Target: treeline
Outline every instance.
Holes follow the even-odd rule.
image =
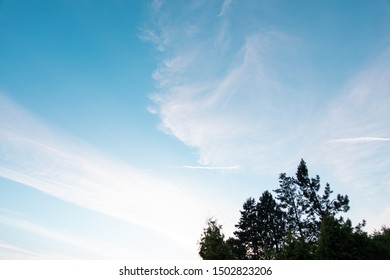
[[[384,227],[380,230],[370,234],[364,231],[365,220],[353,227],[351,220],[344,218],[341,214],[349,210],[349,199],[347,195],[340,195],[332,196],[333,192],[327,182],[321,194],[320,177],[309,178],[306,162],[302,159],[297,169],[296,177],[290,177],[283,173],[279,177],[279,188],[273,190],[274,195],[268,191],[263,192],[258,201],[253,198],[249,198],[245,201],[234,235],[226,240],[221,227],[216,220],[210,219],[207,226],[203,231],[199,244],[199,255],[204,259],[229,259],[248,260],[271,259],[302,259],[306,260],[317,259],[390,259],[390,228]]]

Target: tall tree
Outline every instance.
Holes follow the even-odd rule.
[[[230,246],[226,243],[224,239],[224,235],[222,232],[222,226],[218,224],[216,220],[209,219],[207,223],[207,227],[203,229],[203,233],[199,242],[199,254],[203,260],[225,260],[234,259],[234,257]]]
[[[257,213],[258,229],[260,233],[260,243],[262,250],[263,258],[268,259],[273,259],[279,252],[281,248],[286,232],[285,222],[284,218],[284,214],[270,192],[265,191],[260,198],[257,207]]]
[[[260,243],[257,222],[256,203],[254,198],[248,198],[243,205],[243,209],[244,210],[240,211],[241,215],[239,222],[236,226],[238,230],[234,232],[235,235],[245,249],[245,259],[259,259],[259,251]]]
[[[276,198],[279,202],[280,207],[285,213],[287,229],[293,235],[303,240],[305,239],[306,235],[306,222],[304,218],[304,214],[305,212],[303,196],[299,190],[292,177],[287,177],[285,173],[281,173],[279,177],[279,188],[273,191],[277,194]]]
[[[338,194],[336,198],[331,200],[329,195],[334,192],[330,189],[330,185],[327,183],[325,187],[324,192],[321,196],[319,193],[320,189],[320,178],[317,174],[314,178],[309,178],[308,171],[305,161],[302,159],[298,167],[296,175],[296,183],[299,187],[304,197],[304,206],[305,214],[307,215],[309,231],[313,236],[309,237],[316,239],[315,236],[318,236],[322,219],[326,215],[334,216],[340,212],[347,212],[349,209],[349,199],[347,195],[345,196]]]
[[[247,259],[271,259],[275,258],[281,247],[285,234],[285,225],[283,213],[270,192],[265,191],[259,199],[257,204],[253,198],[249,198],[243,205],[244,210],[241,213],[241,217],[239,223],[235,226],[239,229],[235,233],[237,240],[239,240],[245,249],[246,253],[245,255]]]
[[[347,195],[344,196],[339,194],[333,199],[329,198],[333,191],[327,182],[322,195],[320,193],[320,178],[318,175],[310,179],[306,163],[302,158],[297,168],[296,177],[288,177],[283,172],[280,176],[280,187],[274,191],[277,193],[277,198],[280,202],[281,207],[285,212],[287,216],[288,229],[294,234],[303,242],[313,243],[317,241],[320,230],[320,226],[322,219],[325,215],[329,215],[334,216],[340,212],[347,212],[349,209],[349,200]]]

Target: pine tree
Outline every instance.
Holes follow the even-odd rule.
[[[297,168],[296,177],[288,177],[284,172],[280,176],[280,187],[274,191],[277,193],[277,199],[280,203],[282,210],[287,214],[287,226],[291,233],[298,237],[302,242],[313,243],[317,241],[320,230],[321,221],[325,215],[329,215],[334,216],[340,212],[347,212],[349,209],[349,200],[347,195],[344,196],[339,194],[331,201],[330,196],[333,192],[327,183],[324,189],[324,193],[320,196],[320,178],[318,175],[314,178],[310,178],[305,160],[304,162],[303,158]]]
[[[253,198],[249,198],[243,205],[243,211],[241,211],[241,217],[239,223],[235,226],[239,229],[235,233],[236,237],[245,249],[245,259],[273,259],[280,250],[285,234],[285,225],[283,213],[270,192],[265,191],[260,198],[257,204]]]
[[[241,215],[239,222],[236,226],[238,230],[234,232],[235,235],[245,249],[245,259],[259,259],[259,250],[260,244],[257,223],[256,203],[254,198],[249,198],[243,205],[243,211],[240,211]]]

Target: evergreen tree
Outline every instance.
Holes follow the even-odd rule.
[[[257,215],[258,229],[260,233],[260,245],[262,249],[263,258],[268,259],[273,259],[278,254],[281,249],[282,243],[285,237],[286,231],[285,223],[284,218],[284,214],[270,192],[265,191],[260,198],[257,207]]]
[[[246,249],[245,247],[239,239],[231,237],[226,240],[226,243],[230,246],[234,259],[240,260],[244,260],[247,259]]]
[[[345,236],[346,230],[343,231],[340,224],[333,216],[329,215],[325,215],[322,220],[320,233],[318,242],[318,246],[316,254],[318,259],[326,259],[330,260],[335,259],[345,259],[343,254],[347,253],[343,245],[347,239],[347,236]]]
[[[371,236],[364,231],[365,221],[354,227],[349,219],[345,220],[338,214],[349,211],[349,201],[348,196],[338,194],[335,198],[331,198],[332,191],[328,182],[321,194],[320,176],[311,179],[305,162],[302,158],[294,178],[282,173],[279,177],[279,188],[273,191],[277,194],[275,200],[271,193],[267,191],[263,192],[257,203],[254,198],[250,198],[245,201],[239,222],[236,226],[235,237],[225,241],[221,226],[214,220],[209,220],[199,243],[199,254],[204,259],[296,259],[340,259],[390,259],[390,228],[384,227],[379,231],[375,231]]]
[[[259,259],[259,249],[260,245],[259,234],[257,224],[256,202],[254,198],[249,198],[243,205],[243,209],[244,210],[240,211],[241,215],[239,222],[236,226],[238,230],[234,232],[235,235],[245,249],[245,255],[244,259]]]
[[[322,220],[316,255],[318,259],[335,260],[368,259],[372,259],[375,253],[372,243],[367,233],[362,230],[365,224],[365,221],[353,228],[352,223],[348,218],[344,223],[343,219],[337,219],[331,215],[325,215]]]
[[[283,244],[282,249],[277,256],[277,259],[286,260],[309,260],[314,258],[314,256],[312,252],[314,251],[313,246],[315,245],[304,242],[301,238],[299,238],[290,232],[288,232],[286,236],[285,240]]]
[[[390,228],[383,226],[380,231],[375,231],[371,236],[373,251],[374,249],[375,253],[372,257],[372,259],[390,260]]]
[[[304,217],[304,212],[305,212],[303,196],[294,182],[294,179],[290,177],[287,177],[285,173],[281,173],[279,177],[279,188],[273,191],[277,194],[276,198],[279,202],[280,208],[284,210],[287,227],[288,231],[293,235],[303,240],[305,239],[306,235],[306,223]]]
[[[289,177],[283,172],[280,176],[280,187],[274,191],[277,193],[277,198],[280,203],[281,207],[287,215],[287,228],[303,242],[315,243],[318,238],[322,218],[326,215],[334,216],[340,212],[347,212],[349,209],[349,200],[347,194],[345,196],[338,194],[335,199],[331,200],[330,196],[333,192],[330,188],[328,182],[324,189],[324,193],[320,196],[320,178],[318,175],[311,179],[305,162],[303,158],[297,168],[296,177]]]
[[[265,191],[260,198],[257,204],[253,198],[249,198],[243,205],[243,211],[241,211],[241,217],[239,223],[235,226],[239,229],[235,233],[237,238],[244,248],[246,253],[244,258],[249,259],[271,259],[275,258],[281,247],[285,233],[285,225],[283,213],[270,192]]]
[[[226,243],[224,239],[224,235],[222,232],[222,226],[217,224],[216,220],[209,219],[206,228],[204,228],[203,233],[199,242],[199,254],[203,260],[225,260],[234,259],[234,257],[230,246]]]

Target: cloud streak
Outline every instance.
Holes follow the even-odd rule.
[[[354,138],[348,138],[331,140],[328,142],[333,143],[362,143],[379,142],[389,142],[390,140],[390,138],[372,137],[356,137]]]
[[[149,228],[184,246],[190,247],[196,238],[195,233],[203,224],[204,216],[198,209],[202,204],[191,191],[183,189],[163,180],[153,178],[147,173],[129,166],[106,156],[101,155],[86,144],[66,136],[50,128],[3,95],[0,96],[0,176],[34,188],[68,202],[144,227]],[[192,217],[191,223],[186,221],[185,217]],[[178,219],[182,221],[181,226],[177,224]]]
[[[232,0],[224,0],[220,11],[218,15],[220,17],[225,15],[229,8],[232,2]]]
[[[320,122],[319,129],[326,132],[326,136],[320,133],[321,137],[334,138],[328,141],[329,145],[325,146],[327,150],[325,159],[328,160],[340,170],[347,170],[352,175],[345,177],[340,174],[341,178],[348,178],[349,183],[352,181],[354,176],[361,179],[359,183],[365,186],[372,184],[384,187],[383,182],[371,182],[377,178],[388,177],[385,171],[390,165],[390,161],[386,155],[388,150],[382,145],[390,141],[388,123],[390,123],[390,114],[388,109],[390,105],[390,98],[388,94],[388,81],[390,78],[390,50],[385,50],[377,59],[349,80],[339,97],[334,101],[322,123]],[[364,171],[365,167],[368,162],[375,167],[376,176],[372,176],[373,170]],[[353,135],[374,135],[376,136],[353,137]],[[365,143],[371,145],[356,145]]]
[[[205,170],[236,170],[240,169],[240,167],[239,165],[227,166],[204,166],[200,165],[196,166],[188,165],[183,165],[185,166],[177,167],[170,167],[173,168],[192,169]]]
[[[60,244],[60,246],[53,245],[45,252],[43,248],[32,249],[19,248],[5,242],[2,243],[3,247],[8,249],[25,255],[24,258],[31,259],[31,258],[46,259],[76,259],[80,257],[74,253],[71,255],[65,252],[61,254],[61,245],[64,246],[68,251],[71,247],[73,252],[82,252],[82,254],[89,256],[89,258],[113,259],[132,258],[136,258],[136,255],[131,251],[113,244],[106,243],[101,240],[97,240],[92,237],[82,238],[47,226],[43,226],[15,216],[4,215],[4,213],[1,213],[0,220],[0,224],[22,231],[26,236],[31,237],[31,234],[45,239],[47,244]],[[25,238],[26,242],[29,238]]]
[[[323,119],[318,120],[318,142],[324,144],[317,146],[317,150],[311,153],[319,155],[315,161],[328,167],[332,172],[336,182],[345,188],[346,192],[351,193],[355,204],[354,211],[358,217],[364,217],[375,224],[381,226],[377,216],[382,216],[382,224],[389,224],[390,220],[380,213],[388,209],[390,176],[388,172],[390,165],[390,157],[388,145],[390,132],[388,124],[390,123],[390,113],[388,109],[390,105],[389,87],[390,73],[390,48],[382,52],[379,56],[347,81],[345,86],[340,92],[339,96],[332,101]],[[371,135],[369,136],[353,137],[357,135]]]
[[[47,254],[43,254],[13,245],[8,243],[1,240],[0,241],[0,259],[48,259],[48,255]]]

